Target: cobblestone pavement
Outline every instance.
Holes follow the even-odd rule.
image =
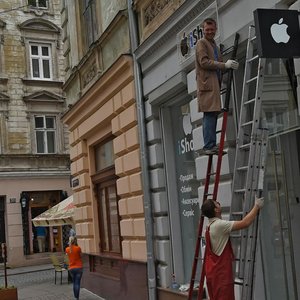
[[[18,299],[21,300],[72,300],[75,298],[73,297],[72,284],[67,284],[67,273],[65,272],[63,276],[63,284],[60,284],[60,274],[57,274],[57,285],[54,284],[54,269],[48,270],[37,270],[26,272],[26,270],[22,270],[13,272],[8,272],[8,285],[15,285],[18,289]],[[80,300],[105,300],[91,293],[85,289],[81,289],[80,294]],[[0,270],[0,286],[4,286],[4,277],[2,272]]]

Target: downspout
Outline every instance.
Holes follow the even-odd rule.
[[[139,129],[140,152],[141,158],[142,182],[143,186],[144,206],[146,238],[147,258],[147,268],[148,292],[149,300],[157,300],[156,289],[156,275],[154,253],[154,241],[153,228],[152,207],[150,193],[150,182],[148,170],[149,162],[148,164],[147,143],[147,139],[145,121],[145,109],[143,99],[143,93],[141,69],[136,57],[135,52],[138,47],[138,34],[136,18],[133,8],[133,0],[127,0],[128,8],[129,30],[133,61],[135,82],[136,99],[137,109],[137,114]]]

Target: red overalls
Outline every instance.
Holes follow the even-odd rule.
[[[204,267],[205,273],[208,292],[211,300],[234,300],[234,285],[232,268],[232,264],[234,257],[233,251],[231,245],[230,238],[228,241],[221,255],[219,256],[214,253],[213,252],[211,247],[209,226],[208,226],[205,234],[206,240],[206,246],[204,262]]]

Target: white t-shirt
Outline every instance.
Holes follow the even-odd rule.
[[[212,250],[216,255],[220,256],[222,253],[228,241],[233,225],[234,221],[228,221],[217,218],[211,218],[209,219],[210,231],[210,238]]]

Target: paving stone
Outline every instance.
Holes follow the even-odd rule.
[[[27,267],[19,268],[12,270],[8,270],[8,285],[15,285],[18,289],[18,299],[21,300],[74,300],[73,293],[72,284],[67,284],[67,273],[63,273],[63,284],[60,284],[60,277],[58,274],[57,281],[57,285],[54,284],[54,269],[47,270],[47,266],[38,266],[34,267]],[[106,300],[92,293],[85,289],[81,289],[80,294],[80,300]],[[4,286],[4,277],[3,270],[0,270],[0,286]]]

